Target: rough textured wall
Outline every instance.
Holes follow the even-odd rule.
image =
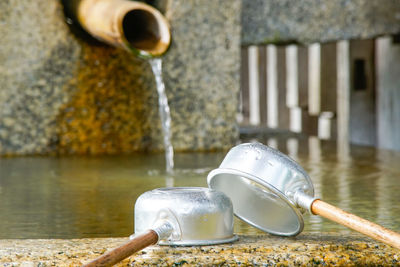
[[[2,0],[0,7],[0,154],[24,154],[73,153],[78,154],[125,153],[136,151],[162,149],[162,141],[155,84],[149,64],[132,56],[127,52],[103,45],[91,44],[76,37],[65,22],[62,5],[58,0]],[[235,142],[238,134],[235,118],[239,87],[240,1],[182,1],[163,2],[172,27],[173,43],[164,60],[164,78],[172,116],[172,143],[177,150],[209,150],[229,147]]]
[[[22,154],[49,151],[57,141],[56,130],[56,118],[63,104],[69,101],[71,88],[66,86],[73,76],[81,51],[80,45],[69,33],[68,27],[64,24],[62,8],[57,1],[39,1],[7,0],[0,2],[0,127],[0,145],[1,153]]]
[[[239,72],[240,64],[240,19],[241,1],[223,0],[224,1],[185,0],[179,1],[171,0],[166,15],[171,24],[173,40],[172,46],[164,58],[164,70],[167,93],[171,107],[173,144],[184,149],[202,148],[211,149],[230,146],[237,139],[238,131],[235,123],[237,114],[240,82]]]
[[[295,41],[302,43],[322,42],[345,39],[370,38],[379,35],[390,33],[396,33],[400,32],[400,1],[394,0],[382,0],[378,1],[364,0],[303,0],[299,1],[287,0],[243,0],[242,22],[243,26],[242,35],[242,41],[244,45],[255,44],[260,44],[281,42],[282,43]]]

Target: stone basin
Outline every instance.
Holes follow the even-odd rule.
[[[240,235],[240,240],[232,244],[214,246],[184,247],[151,246],[119,263],[115,266],[242,266],[328,266],[332,265],[339,266],[400,266],[400,251],[385,245],[355,234],[341,236],[336,233],[313,234],[307,233],[291,238],[284,238],[267,235]],[[81,265],[99,256],[106,251],[122,244],[128,240],[127,238],[99,238],[95,239],[40,239],[18,240],[0,240],[0,266],[76,266]]]
[[[0,247],[0,266],[79,266],[126,242],[133,231],[133,203],[141,193],[158,187],[173,186],[206,186],[205,178],[210,170],[217,167],[226,153],[203,154],[177,154],[175,174],[171,176],[163,174],[163,155],[133,155],[120,157],[2,158],[0,162]],[[338,266],[400,266],[400,251],[356,233],[344,227],[319,217],[304,214],[305,230],[296,237],[286,238],[268,235],[236,219],[234,231],[240,236],[239,241],[232,244],[196,247],[170,247],[152,246],[123,261],[118,266],[136,265],[153,266],[205,265],[220,266],[265,266],[272,265],[295,266],[333,265]],[[323,142],[316,139],[281,137],[256,138],[260,141],[276,147],[297,160],[307,171],[312,179],[318,196],[329,203],[398,232],[400,231],[399,202],[400,153],[366,147],[350,146],[347,156],[338,152],[334,142]]]

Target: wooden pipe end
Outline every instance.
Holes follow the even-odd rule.
[[[139,2],[124,0],[82,0],[78,7],[78,19],[83,28],[96,38],[109,44],[117,47],[121,47],[140,55],[147,56],[160,56],[166,52],[170,44],[171,40],[169,25],[164,16],[156,9],[146,4]]]

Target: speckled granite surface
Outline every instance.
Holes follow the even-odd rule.
[[[116,266],[400,266],[400,251],[357,235],[341,237],[336,234],[313,235],[309,234],[302,234],[294,238],[280,238],[267,235],[259,236],[240,236],[240,240],[232,244],[214,246],[192,247],[170,247],[152,246],[121,262]],[[0,266],[77,266],[87,262],[99,256],[109,249],[116,247],[126,242],[127,238],[108,238],[104,239],[41,240],[0,240]]]
[[[0,3],[0,154],[45,154],[50,153],[73,154],[114,154],[145,150],[162,150],[161,128],[158,116],[157,96],[154,79],[147,63],[133,57],[128,52],[97,44],[92,44],[82,40],[73,34],[65,21],[61,0],[5,0]],[[230,147],[238,136],[235,118],[239,86],[240,12],[241,0],[211,1],[180,0],[176,1],[161,1],[172,27],[173,43],[164,60],[164,77],[172,115],[172,142],[176,150],[209,150]]]
[[[243,44],[259,44],[279,42],[289,42],[294,41],[303,43],[322,42],[333,40],[365,38],[371,38],[380,35],[400,32],[400,1],[386,0],[375,1],[367,0],[302,0],[298,1],[286,0],[243,0],[242,25],[243,23],[242,38]]]

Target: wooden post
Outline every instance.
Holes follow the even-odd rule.
[[[374,146],[376,145],[376,124],[375,85],[375,66],[374,40],[352,40],[350,43],[350,83],[350,104],[349,138],[350,143],[360,144]]]
[[[249,123],[249,75],[248,54],[248,47],[242,47],[241,50],[241,89],[240,87],[241,97],[240,101],[242,118],[240,122],[240,123],[245,124],[245,125]]]
[[[277,50],[276,46],[272,45],[267,45],[267,71],[268,75],[267,94],[267,105],[268,103],[267,109],[268,127],[273,128],[278,128],[278,95],[277,72]]]
[[[348,158],[347,157],[349,149],[349,137],[350,95],[350,78],[349,55],[349,41],[339,41],[337,44],[337,134],[338,154],[342,157]]]
[[[259,95],[259,76],[258,53],[258,46],[249,46],[248,51],[248,62],[249,66],[248,70],[249,84],[249,112],[250,110],[249,119],[249,123],[252,125],[260,125],[260,118]]]
[[[267,124],[267,76],[268,78],[267,71],[267,50],[266,46],[259,46],[258,49],[258,53],[259,59],[258,57],[259,73],[259,104],[260,120],[260,124],[264,126],[268,125]]]
[[[376,44],[376,52],[377,68],[376,72],[377,78],[377,114],[378,136],[378,146],[382,148],[400,150],[400,90],[399,86],[400,68],[400,45],[392,43],[392,37],[382,37],[377,39]]]
[[[281,129],[289,130],[290,126],[289,127],[290,121],[290,111],[287,105],[287,82],[286,51],[286,47],[277,47],[277,85],[278,91],[277,89],[278,95],[278,127]]]

